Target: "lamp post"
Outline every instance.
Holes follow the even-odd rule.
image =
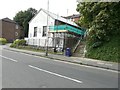
[[[64,41],[63,52],[65,56],[66,51],[66,47],[67,47],[66,43],[67,39],[66,36],[67,38],[67,33],[64,33]],[[67,24],[66,22],[66,29],[67,31],[67,26],[68,20],[66,17]],[[67,9],[67,15],[68,17],[68,13],[69,9]]]

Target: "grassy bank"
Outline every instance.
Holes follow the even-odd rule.
[[[101,46],[97,48],[93,48],[89,50],[88,51],[86,55],[86,57],[96,59],[107,61],[118,62],[120,63],[120,36],[117,35],[116,37],[116,35],[110,38],[112,39],[108,42],[106,42]]]

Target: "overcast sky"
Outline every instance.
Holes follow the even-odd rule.
[[[26,10],[31,7],[37,9],[35,10],[39,10],[41,8],[47,9],[47,2],[48,0],[1,0],[0,3],[1,3],[0,8],[1,13],[0,14],[0,19],[7,17],[11,19],[13,19],[13,18],[17,12],[19,12],[21,10]],[[50,3],[49,6],[50,9],[49,10],[54,13],[57,14],[59,14],[61,16],[67,16],[67,8],[68,10],[68,15],[77,14],[78,12],[76,10],[77,4],[76,0],[49,0],[49,3]]]

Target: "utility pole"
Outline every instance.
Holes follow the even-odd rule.
[[[48,56],[48,38],[49,40],[48,35],[49,25],[48,27],[49,21],[49,17],[47,13],[47,26],[46,37],[47,35],[46,40],[46,51],[45,56]],[[47,10],[49,13],[49,0],[48,0],[47,5]]]
[[[66,50],[66,43],[67,37],[66,39],[67,33],[64,33],[64,41],[63,52],[65,56]],[[66,17],[67,24],[66,22],[66,29],[67,31],[67,26],[68,20]],[[68,15],[69,9],[67,9],[67,17]]]

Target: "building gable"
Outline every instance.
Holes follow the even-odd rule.
[[[36,14],[38,15],[35,15],[31,21],[29,23],[29,37],[34,37],[34,29],[36,26],[37,30],[37,36],[35,37],[42,37],[43,35],[43,29],[46,25],[47,27],[47,15],[42,9]],[[51,17],[49,17],[49,21],[48,25],[53,26],[55,22],[55,21],[56,20]]]
[[[33,17],[29,23],[31,23],[39,14],[39,13],[43,12],[51,18],[55,20],[58,20],[67,24],[77,27],[79,27],[75,22],[71,21],[60,16],[46,10],[42,9],[40,9],[37,14]]]
[[[16,22],[8,18],[3,18],[2,21],[3,21],[16,24]]]

